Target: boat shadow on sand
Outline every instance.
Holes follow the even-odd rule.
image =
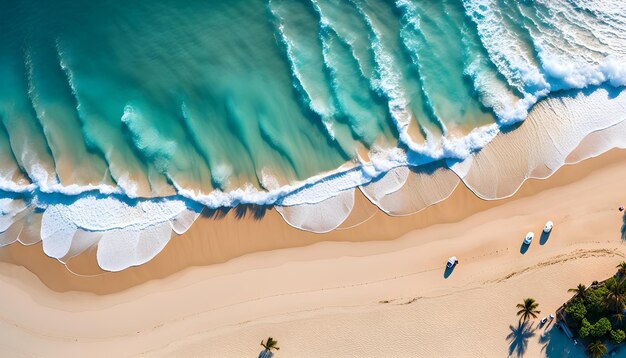
[[[621,237],[623,241],[626,241],[626,212],[625,212],[622,219],[623,221],[620,231]]]
[[[454,271],[457,265],[456,264],[451,267],[448,267],[446,266],[443,277],[445,278],[443,279],[448,279],[450,276]]]
[[[529,244],[522,243],[520,247],[520,253],[523,255],[529,250],[530,246]]]

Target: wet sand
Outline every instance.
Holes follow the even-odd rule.
[[[376,210],[360,195],[357,207],[340,230],[321,235],[301,231],[286,225],[274,210],[250,210],[206,215],[186,234],[175,239],[150,263],[118,273],[100,273],[89,254],[70,262],[70,270],[89,276],[78,276],[43,254],[39,244],[31,246],[12,245],[1,250],[0,286],[3,293],[0,311],[0,344],[9,355],[54,355],[129,356],[144,353],[157,356],[256,356],[260,351],[259,341],[271,334],[282,346],[278,356],[502,356],[508,354],[512,343],[525,341],[506,339],[510,332],[519,332],[514,305],[529,295],[539,300],[542,316],[551,313],[570,296],[566,289],[609,276],[626,254],[620,235],[625,221],[616,208],[626,201],[622,178],[626,176],[626,150],[614,150],[599,157],[563,168],[547,180],[528,180],[514,197],[498,201],[483,201],[460,185],[449,199],[408,217],[389,217]],[[562,350],[559,336],[543,329],[526,331],[528,356],[537,356],[550,349]],[[450,255],[456,255],[462,263],[448,275],[443,265]],[[524,234],[532,229],[538,235],[526,252],[521,245]],[[547,238],[538,234],[547,219],[555,221],[554,233]]]

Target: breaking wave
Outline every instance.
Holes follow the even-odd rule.
[[[143,15],[138,23],[108,5],[93,11],[34,1],[19,4],[0,15],[0,30],[11,35],[0,41],[0,82],[0,245],[43,242],[44,253],[63,262],[95,246],[99,266],[106,270],[117,271],[147,262],[160,252],[174,234],[183,234],[204,210],[250,204],[275,207],[289,225],[314,232],[328,232],[338,227],[351,214],[356,189],[388,215],[408,215],[447,198],[461,182],[482,199],[497,199],[512,196],[527,178],[546,178],[564,164],[574,163],[626,145],[626,10],[621,2],[591,5],[571,0],[525,2],[521,1],[470,0],[442,3],[402,0],[394,2],[314,0],[303,1],[272,0],[227,7],[218,3],[213,8],[200,2],[181,6],[164,4],[153,12],[148,5],[132,4],[127,14]],[[84,33],[73,32],[72,11],[82,11]],[[37,30],[52,16],[56,19],[45,34]]]

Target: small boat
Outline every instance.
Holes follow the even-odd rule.
[[[545,225],[543,231],[544,233],[548,233],[551,232],[552,229],[554,224],[553,223],[552,221],[548,221]]]
[[[459,262],[457,258],[454,256],[453,256],[449,258],[446,265],[447,268],[451,268],[455,266]]]
[[[549,320],[551,321],[556,317],[552,314],[549,315]]]
[[[546,323],[548,318],[546,317],[545,317],[541,319],[540,322],[541,324],[545,324]]]
[[[532,232],[528,232],[524,240],[524,244],[529,245],[530,245],[534,236],[534,233]]]

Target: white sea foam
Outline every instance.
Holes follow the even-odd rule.
[[[4,232],[8,229],[10,225],[14,223],[19,215],[26,210],[27,206],[23,200],[8,198],[0,198],[0,232]]]
[[[151,160],[159,171],[164,172],[167,170],[169,162],[176,152],[176,142],[171,140],[167,139],[153,127],[153,125],[146,120],[141,112],[130,104],[127,104],[121,117],[121,121],[129,131],[136,148],[145,156]]]
[[[337,227],[347,218],[354,203],[354,188],[360,186],[367,197],[384,211],[393,215],[407,215],[444,199],[453,191],[460,176],[470,188],[483,198],[494,199],[511,195],[527,177],[546,177],[564,163],[568,155],[581,144],[590,148],[586,153],[579,149],[577,159],[597,155],[613,147],[625,147],[623,132],[626,95],[619,91],[602,88],[589,93],[580,93],[573,97],[564,96],[542,102],[530,120],[519,129],[497,136],[498,128],[491,125],[463,138],[450,139],[426,161],[423,156],[411,157],[398,148],[391,150],[372,150],[369,160],[310,178],[304,182],[281,186],[268,183],[269,191],[261,191],[249,186],[228,192],[215,191],[207,194],[191,191],[174,183],[178,193],[176,197],[148,199],[130,199],[110,186],[64,187],[58,183],[50,185],[44,174],[34,184],[18,185],[6,180],[3,187],[26,199],[5,198],[0,203],[2,234],[0,245],[5,245],[18,240],[32,207],[36,206],[43,210],[40,233],[45,254],[64,261],[97,244],[97,259],[102,268],[115,271],[146,262],[161,250],[173,233],[183,234],[198,217],[203,205],[213,208],[243,204],[275,205],[287,222],[296,227],[316,232],[326,232]],[[421,164],[447,158],[452,171],[440,164],[431,170]],[[608,141],[600,139],[609,131],[613,132]],[[25,243],[37,242],[30,237],[23,239]],[[480,152],[469,149],[484,147]],[[416,165],[417,171],[407,169]],[[27,226],[39,227],[36,222]]]
[[[489,58],[506,81],[480,71],[481,63],[470,63],[466,69],[485,105],[496,113],[499,123],[476,128],[462,138],[446,134],[441,138],[428,138],[424,145],[414,144],[407,131],[412,119],[396,55],[384,44],[379,26],[356,1],[352,3],[370,32],[371,50],[376,69],[372,84],[388,101],[388,108],[399,133],[399,139],[409,150],[372,148],[367,159],[359,158],[358,162],[287,185],[281,185],[269,171],[262,171],[263,191],[249,185],[227,192],[217,190],[209,193],[188,189],[172,180],[178,195],[161,198],[140,198],[142,183],[136,183],[128,172],[110,163],[109,168],[118,185],[62,185],[54,173],[25,152],[19,154],[31,182],[13,182],[7,173],[0,180],[0,190],[8,194],[0,201],[0,247],[18,241],[28,245],[42,240],[45,253],[63,262],[96,245],[98,263],[106,270],[116,271],[148,261],[161,251],[174,233],[182,234],[194,223],[203,208],[233,207],[240,204],[273,205],[290,225],[314,232],[326,232],[338,227],[348,216],[354,204],[354,191],[358,186],[369,200],[390,215],[407,215],[449,197],[461,180],[481,198],[496,199],[512,195],[527,178],[546,178],[565,163],[579,161],[614,148],[626,148],[626,95],[612,87],[626,86],[625,47],[612,37],[618,37],[601,19],[612,19],[620,14],[609,7],[596,4],[577,4],[595,13],[598,20],[583,16],[576,19],[587,26],[598,42],[581,44],[581,52],[586,48],[592,53],[569,57],[558,51],[558,43],[545,40],[527,44],[511,30],[491,0],[465,0],[465,12],[475,24]],[[298,62],[295,45],[288,37],[280,18],[269,3],[278,24],[277,34],[285,49],[295,86],[309,106],[322,117],[327,130],[333,136],[330,118],[334,112],[316,98],[312,98]],[[148,130],[139,112],[127,106],[121,120],[135,137],[135,144],[146,153],[168,160],[174,149],[174,143],[157,141],[157,134]],[[233,174],[231,165],[216,163],[211,174],[218,182],[226,183]],[[72,74],[57,43],[59,61],[73,93],[77,97]],[[501,132],[503,126],[522,120],[528,118],[519,129]],[[591,86],[603,86],[598,89],[560,94],[553,92],[572,88],[583,89]],[[314,1],[314,6],[320,15],[320,27],[331,26]],[[407,14],[411,14],[410,2],[397,1]],[[361,58],[354,56],[362,73]],[[35,208],[43,211],[42,215],[32,213]],[[322,58],[330,66],[326,52]],[[626,26],[617,20],[615,26]],[[328,51],[326,44],[322,43],[323,51]],[[545,101],[536,103],[551,94]]]
[[[413,150],[422,150],[423,148],[413,141],[408,132],[409,124],[412,119],[412,116],[407,107],[408,101],[406,94],[401,85],[401,80],[399,68],[394,58],[385,47],[381,38],[381,35],[375,26],[372,20],[361,6],[356,1],[350,1],[364,20],[370,33],[371,48],[376,66],[375,76],[372,80],[372,84],[374,88],[387,98],[388,108],[390,114],[396,126],[399,136],[398,140]]]
[[[277,24],[277,31],[281,41],[285,48],[285,51],[293,77],[293,84],[306,104],[316,113],[320,115],[323,124],[330,137],[334,139],[335,137],[332,120],[333,111],[328,109],[330,107],[324,105],[319,98],[311,96],[311,89],[300,70],[300,65],[298,60],[299,56],[296,55],[297,50],[293,43],[286,34],[284,24],[281,15],[273,7],[272,1],[269,1],[269,9],[276,20]]]
[[[608,151],[614,148],[626,149],[626,119],[617,124],[591,133],[585,137],[574,151],[570,153],[565,162],[572,165],[588,158],[595,157]]]
[[[341,193],[315,204],[304,204],[293,206],[275,206],[276,209],[287,223],[297,228],[317,233],[325,233],[333,230],[343,223],[350,213],[354,205],[354,188],[339,192]]]
[[[389,215],[398,216],[410,215],[447,198],[456,188],[460,181],[454,172],[442,165],[427,165],[411,170],[407,169],[405,173],[399,172],[400,167],[390,171],[380,180],[359,188],[372,203]],[[390,180],[394,185],[390,187],[385,186]],[[402,185],[398,185],[398,179],[402,180]]]
[[[164,248],[171,236],[171,229],[167,222],[162,222],[145,228],[140,230],[133,229],[117,230],[111,230],[104,233],[98,244],[97,257],[98,263],[103,270],[114,271],[119,271],[131,266],[135,266],[140,265],[150,260]]]
[[[467,14],[477,26],[478,33],[492,63],[496,65],[499,72],[507,78],[509,85],[518,89],[523,95],[522,100],[511,102],[502,102],[503,106],[494,106],[492,95],[501,100],[511,97],[497,89],[482,101],[488,107],[493,108],[501,124],[511,124],[525,119],[531,107],[541,99],[553,92],[566,89],[581,89],[590,86],[598,86],[607,83],[615,87],[620,87],[626,85],[626,63],[623,52],[616,50],[617,46],[606,46],[602,39],[598,41],[603,44],[601,49],[590,49],[564,54],[562,48],[565,44],[551,43],[545,38],[535,38],[532,44],[527,44],[514,35],[515,31],[508,28],[498,7],[489,0],[465,0],[464,4]],[[529,53],[536,50],[539,62],[535,63]],[[589,25],[597,39],[603,36],[593,26]],[[558,4],[559,13],[581,13],[576,11],[562,11],[562,6]],[[555,22],[550,25],[558,29],[560,24]],[[604,8],[594,10],[599,12],[611,10]],[[550,7],[556,6],[547,1],[545,6]],[[580,15],[579,22],[588,20]],[[605,57],[597,58],[603,52]]]
[[[261,171],[261,176],[260,181],[262,186],[267,190],[274,190],[279,189],[281,185],[280,184],[278,179],[269,168],[263,168]]]
[[[410,171],[409,167],[398,167],[390,170],[380,178],[375,180],[360,189],[368,199],[374,203],[378,202],[387,195],[395,192],[404,186],[408,178]]]
[[[508,28],[498,7],[492,0],[468,0],[463,2],[468,16],[476,23],[478,32],[491,60],[498,68],[499,72],[506,77],[510,85],[518,88],[521,92],[536,91],[541,91],[550,87],[528,54],[530,49]]]
[[[89,192],[96,192],[107,195],[112,194],[121,194],[125,193],[122,186],[115,186],[103,184],[93,185],[92,184],[82,185],[75,184],[65,185],[61,184],[56,176],[51,176],[44,168],[37,164],[34,164],[30,174],[33,185],[24,187],[25,190],[32,190],[36,189],[44,193],[55,193],[74,196]]]
[[[609,82],[613,86],[617,87],[626,86],[626,63],[623,58],[619,58],[616,56],[608,56],[600,65],[598,69],[600,73],[604,76],[604,80]]]
[[[608,88],[601,88],[589,93],[581,92],[561,95],[541,102],[535,107],[523,125],[517,129],[498,136],[480,151],[465,159],[470,163],[456,163],[451,167],[475,194],[484,199],[497,199],[512,196],[527,178],[546,178],[567,162],[566,159],[581,143],[591,133],[619,125],[626,119],[626,92]],[[614,147],[623,147],[626,143],[626,137],[612,136],[611,140],[598,145],[583,157],[578,154],[578,160],[601,153]]]
[[[60,202],[48,205],[43,214],[41,226],[41,236],[45,253],[50,256],[62,260],[76,255],[97,243],[98,247],[97,259],[101,267],[108,270],[115,271],[146,262],[160,251],[174,231],[178,234],[184,233],[198,216],[201,209],[197,206],[190,205],[179,199],[170,198],[125,202],[120,197],[88,195],[66,202]],[[121,249],[115,245],[125,238],[131,240]],[[118,250],[124,250],[132,248],[131,252],[121,255]],[[154,236],[156,241],[151,243],[150,235]]]
[[[22,219],[28,215],[31,211],[31,209],[25,201],[18,198],[2,198],[0,201],[0,246],[4,246],[12,243],[18,240],[20,234],[23,228]]]

